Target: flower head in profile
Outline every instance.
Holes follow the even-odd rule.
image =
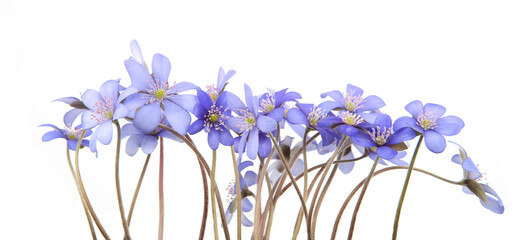
[[[354,85],[348,84],[345,93],[335,90],[321,94],[321,97],[324,98],[328,96],[333,99],[332,105],[334,106],[330,109],[343,110],[360,116],[365,119],[369,122],[373,122],[376,117],[379,114],[374,112],[381,108],[385,106],[385,103],[380,97],[373,95],[368,96],[364,98],[362,97],[363,93],[364,93],[362,89]]]
[[[271,90],[267,93],[263,94],[259,99],[259,110],[262,115],[268,116],[274,119],[275,121],[280,122],[284,119],[284,116],[286,112],[286,109],[284,105],[286,102],[295,101],[302,98],[300,94],[296,92],[287,92],[288,88],[275,92]]]
[[[446,108],[440,105],[429,103],[423,105],[421,101],[416,100],[406,105],[405,109],[413,116],[411,117],[402,117],[396,120],[394,127],[395,131],[402,128],[409,127],[424,135],[427,148],[434,153],[439,153],[443,152],[446,146],[446,141],[444,136],[452,136],[458,134],[464,126],[464,122],[459,117],[453,116],[449,116],[441,117],[445,114]]]
[[[119,98],[119,80],[109,80],[101,85],[99,92],[91,89],[89,89],[82,94],[81,98],[83,103],[89,110],[82,113],[81,126],[86,129],[97,127],[94,131],[90,143],[90,148],[93,153],[96,149],[96,142],[98,141],[105,145],[109,144],[112,140],[113,130],[112,122],[115,120],[126,117],[128,113],[127,109],[121,102],[121,98]]]
[[[212,84],[207,86],[207,93],[210,97],[213,102],[215,102],[219,96],[223,93],[229,79],[235,75],[236,71],[234,70],[230,70],[226,72],[224,70],[221,66],[219,70],[217,82],[217,86],[216,86]]]
[[[241,135],[235,139],[236,145],[237,145],[235,149],[239,154],[239,159],[242,159],[242,155],[245,150],[247,155],[250,159],[255,159],[258,155],[263,158],[267,157],[272,147],[270,139],[265,134],[276,130],[277,124],[275,120],[269,117],[259,114],[259,103],[258,98],[253,96],[252,92],[249,86],[244,84],[246,105],[237,96],[232,93],[228,93],[227,96],[229,108],[239,116],[232,117],[228,120],[227,127]]]
[[[162,109],[167,119],[175,131],[184,136],[191,122],[191,117],[189,111],[192,111],[197,101],[195,95],[183,94],[179,93],[192,89],[200,89],[195,85],[188,82],[170,83],[168,82],[171,66],[169,59],[160,54],[154,54],[152,62],[152,75],[147,71],[146,65],[139,62],[133,57],[125,61],[125,66],[131,79],[131,86],[121,94],[126,97],[125,104],[134,115],[134,126],[145,132],[150,132],[156,129],[161,119]]]
[[[335,142],[335,141],[341,137],[337,133],[328,126],[324,126],[323,124],[319,124],[321,120],[325,119],[328,115],[329,117],[331,108],[328,102],[325,102],[318,105],[311,104],[297,103],[295,108],[289,109],[287,113],[287,121],[292,125],[290,125],[296,133],[303,137],[305,129],[310,129],[315,130],[319,132],[322,139],[322,143],[318,145],[328,146]]]
[[[155,149],[157,145],[159,137],[167,138],[179,142],[183,142],[173,134],[160,127],[150,132],[143,132],[139,129],[135,127],[133,123],[130,123],[123,126],[121,130],[121,135],[122,139],[128,137],[125,152],[130,156],[134,156],[137,152],[140,147],[145,154],[151,154]],[[169,127],[170,127],[163,113],[162,117],[162,121],[160,123]]]
[[[39,127],[50,127],[54,129],[46,133],[42,137],[42,141],[47,142],[59,138],[67,140],[67,145],[70,150],[76,150],[79,139],[84,129],[78,127],[72,128],[70,124],[65,129],[61,129],[52,124],[43,124]],[[89,146],[89,140],[83,139],[81,143],[81,147]],[[84,137],[85,138],[91,135],[92,131],[86,130]]]
[[[395,158],[398,153],[395,149],[397,144],[401,144],[405,141],[410,140],[416,137],[416,132],[409,128],[403,128],[395,132],[392,131],[392,121],[389,115],[385,114],[379,114],[376,118],[373,126],[367,128],[365,132],[360,131],[358,134],[351,137],[353,143],[369,148],[377,154],[381,158],[389,160]]]
[[[361,116],[355,113],[347,111],[340,111],[337,116],[328,116],[321,120],[319,123],[320,126],[325,127],[335,128],[338,132],[345,135],[352,136],[356,134],[360,131],[360,128],[365,128],[371,125],[365,121]]]
[[[467,154],[467,152],[459,145],[453,142],[451,142],[457,145],[460,149],[460,153],[453,156],[451,161],[459,165],[463,168],[464,175],[464,179],[475,180],[481,187],[486,195],[486,202],[480,199],[482,206],[486,208],[495,213],[502,214],[504,211],[504,207],[501,199],[497,193],[487,184],[489,183],[484,183],[485,178],[483,173],[481,173],[477,166]],[[468,194],[475,194],[467,186],[463,186],[463,191]]]
[[[243,161],[238,165],[238,169],[240,174],[240,185],[242,202],[241,203],[241,212],[242,216],[241,218],[241,222],[243,226],[249,227],[253,226],[253,222],[247,218],[247,216],[243,213],[248,213],[253,209],[253,205],[249,198],[251,195],[255,200],[254,194],[248,189],[257,183],[257,174],[252,171],[248,171],[242,176],[241,172],[246,168],[253,165],[253,162],[249,161]],[[228,225],[237,209],[237,196],[236,185],[235,181],[231,181],[227,189],[227,201],[229,204],[225,214]]]
[[[204,129],[208,134],[208,144],[212,150],[216,150],[220,143],[226,146],[230,146],[234,144],[233,137],[230,132],[226,127],[226,124],[231,115],[231,111],[228,109],[226,91],[218,96],[215,102],[213,102],[209,94],[198,89],[197,94],[199,102],[195,107],[194,114],[198,119],[192,123],[187,132],[194,135]]]

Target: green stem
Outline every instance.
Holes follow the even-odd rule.
[[[216,210],[215,195],[215,178],[216,158],[216,152],[214,149],[212,152],[212,158],[211,177],[211,197],[212,213],[213,221],[214,235],[214,239],[219,239],[218,235],[217,218]]]
[[[124,239],[131,239],[126,219],[122,200],[119,176],[119,163],[120,155],[121,135],[121,131],[119,123],[117,120],[114,120],[114,124],[116,125],[117,137],[116,155],[115,160],[115,178],[117,194],[118,202],[120,213],[123,228],[124,228],[125,235]]]
[[[142,182],[144,178],[145,172],[146,172],[150,157],[151,157],[151,154],[148,154],[142,169],[136,188],[134,194],[129,211],[127,218],[127,222],[130,227],[130,225],[132,216],[135,205],[140,189]]]
[[[408,185],[414,165],[420,146],[424,136],[425,135],[421,134],[419,139],[413,155],[409,166],[401,194],[396,213],[394,221],[393,232],[392,239],[394,240],[397,238],[397,234],[399,222],[400,215],[405,196]]]
[[[380,156],[377,156],[373,163],[372,167],[365,181],[357,202],[354,209],[350,226],[350,228],[348,236],[348,240],[351,240],[353,236],[355,224],[356,222],[357,214],[361,205],[363,198],[374,173],[377,165],[380,160]]]
[[[232,160],[234,169],[235,179],[236,198],[237,214],[237,240],[241,240],[242,235],[241,230],[242,232],[242,190],[240,187],[240,174],[238,169],[238,165],[236,161],[236,157],[235,152],[233,145],[231,147]]]
[[[78,183],[72,164],[68,147],[66,143],[66,152],[69,168],[73,178],[82,203],[88,222],[91,233],[92,236],[94,240],[98,239],[97,238],[92,220],[91,221],[91,216],[89,212],[88,208],[82,195],[81,189]]]
[[[163,192],[164,186],[164,147],[163,138],[161,137],[159,138],[160,142],[160,149],[159,170],[159,181],[158,185],[159,189],[159,214],[158,235],[158,239],[161,240],[163,239],[164,229],[164,190]]]
[[[110,238],[105,230],[101,224],[98,218],[93,209],[89,199],[86,193],[82,180],[79,168],[79,152],[81,145],[81,143],[83,139],[86,132],[87,131],[83,130],[78,140],[77,149],[76,147],[75,156],[75,166],[77,181],[80,187],[83,198],[96,225],[101,233],[105,239],[110,239]]]

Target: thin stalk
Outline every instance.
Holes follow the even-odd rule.
[[[263,166],[259,173],[259,179],[257,183],[257,190],[255,198],[256,198],[255,204],[254,221],[254,228],[253,235],[255,240],[262,239],[262,231],[260,226],[261,224],[261,198],[262,188],[264,177],[262,177],[266,175],[267,168],[269,164],[271,158],[268,158]]]
[[[364,184],[366,179],[363,179],[351,192],[346,199],[341,207],[334,224],[331,239],[335,239],[341,217],[345,209],[352,198],[356,193],[363,185]],[[447,179],[435,174],[422,169],[417,168],[413,168],[414,171],[420,172],[438,179],[451,184],[458,185],[464,185],[464,183]],[[404,170],[409,168],[405,166],[392,166],[394,167],[389,167],[376,171],[373,176],[376,176],[385,172],[393,170],[402,169]]]
[[[313,235],[315,235],[316,225],[317,220],[319,211],[323,200],[325,197],[326,193],[329,188],[330,184],[331,184],[335,174],[338,169],[338,165],[335,164],[331,173],[322,191],[314,210],[312,217],[311,230]]]
[[[212,152],[212,159],[211,178],[211,201],[213,222],[214,234],[214,239],[219,239],[218,235],[217,218],[216,210],[215,195],[215,178],[216,158],[216,152],[214,149]]]
[[[357,214],[361,205],[363,198],[374,173],[377,165],[380,160],[380,156],[377,156],[373,163],[372,167],[365,181],[357,202],[354,209],[351,222],[348,236],[348,240],[351,240],[353,236],[355,224],[356,222]]]
[[[207,220],[208,212],[209,199],[208,186],[207,178],[205,172],[205,170],[202,164],[198,161],[200,167],[203,185],[204,197],[203,214],[201,222],[201,226],[199,236],[199,240],[203,240],[204,238]]]
[[[117,140],[116,152],[115,163],[115,177],[117,196],[121,219],[125,234],[125,239],[131,239],[126,219],[122,200],[120,184],[119,175],[119,163],[120,155],[121,135],[121,131],[119,123],[116,119],[114,122],[115,126],[116,124]]]
[[[131,219],[135,205],[140,189],[142,182],[144,178],[145,173],[147,169],[148,164],[151,156],[151,154],[148,154],[142,169],[136,188],[134,194],[130,207],[129,212],[127,218],[127,222],[130,228]]]
[[[394,240],[397,238],[397,234],[399,222],[400,215],[405,196],[408,185],[412,172],[417,155],[419,151],[420,146],[424,136],[425,135],[421,134],[419,139],[413,155],[409,166],[401,194],[395,216],[394,222],[392,239]]]
[[[81,145],[82,141],[86,131],[84,130],[83,130],[79,138],[77,146],[75,153],[75,165],[76,175],[78,183],[79,184],[81,189],[81,193],[92,217],[94,222],[105,239],[110,239],[110,238],[105,230],[101,224],[98,218],[93,209],[85,190],[82,180],[78,165],[79,159],[79,152]]]
[[[231,151],[232,159],[235,177],[236,200],[237,212],[237,240],[241,240],[242,234],[242,204],[242,190],[240,187],[240,174],[238,169],[238,165],[236,161],[236,157],[235,152],[233,145],[230,147]]]
[[[93,223],[87,206],[81,192],[81,189],[78,183],[72,164],[71,160],[68,146],[66,144],[66,152],[69,168],[73,178],[82,203],[88,222],[91,233],[92,236],[94,240],[98,239],[97,238]]]
[[[297,185],[296,181],[291,173],[291,169],[288,165],[285,158],[283,153],[276,141],[272,133],[268,133],[269,136],[276,148],[287,173],[294,187],[301,202],[302,207],[307,221],[308,217],[308,212],[305,201]],[[307,237],[311,239],[311,236],[307,235],[309,236]],[[310,229],[308,227],[308,234]]]
[[[159,215],[158,234],[158,239],[161,240],[163,239],[164,229],[164,176],[164,151],[163,138],[161,137],[159,138],[160,142],[160,149],[159,170],[159,179],[158,188],[159,198]]]

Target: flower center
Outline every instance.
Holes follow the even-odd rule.
[[[173,96],[177,94],[177,90],[176,90],[174,85],[170,87],[168,82],[166,80],[164,81],[152,80],[147,82],[149,86],[146,91],[147,91],[149,99],[147,103],[146,104],[152,103],[152,102],[156,101],[163,104],[163,100]],[[175,81],[174,84],[175,86]]]
[[[235,180],[231,180],[228,185],[226,189],[227,196],[226,197],[226,201],[228,204],[232,202],[234,199],[236,195],[236,193],[235,189],[236,185]]]
[[[156,99],[163,99],[165,96],[165,90],[163,89],[158,89],[155,94]]]
[[[287,118],[287,114],[289,110],[290,109],[295,107],[295,103],[293,102],[285,102],[283,106],[284,108],[284,118]]]
[[[212,84],[205,87],[207,87],[207,94],[209,95],[213,102],[215,102],[217,99],[219,95],[218,89]]]
[[[79,128],[72,128],[70,125],[65,127],[66,136],[68,140],[78,140],[82,133],[83,129]]]
[[[99,122],[103,122],[109,120],[111,120],[113,116],[114,107],[113,106],[113,102],[112,98],[109,98],[105,97],[105,101],[100,101],[96,102],[94,106],[94,110],[91,113],[91,119],[96,121]]]
[[[417,119],[417,124],[425,130],[431,129],[435,129],[433,128],[437,127],[437,123],[436,123],[438,119],[437,116],[428,109],[427,108],[425,112],[422,111],[418,114]]]
[[[220,131],[224,130],[224,123],[223,119],[227,119],[228,117],[223,114],[220,109],[223,107],[218,107],[214,105],[213,104],[211,108],[205,116],[204,125],[205,126],[207,131],[210,131],[211,129],[220,130]]]
[[[342,112],[340,115],[340,117],[344,123],[351,126],[355,126],[363,122],[364,121],[360,116],[355,113],[349,112]]]
[[[325,115],[325,114],[321,108],[315,107],[314,107],[312,111],[309,113],[308,118],[309,124],[312,126],[316,126],[319,121],[326,116]]]
[[[266,94],[268,98],[261,100],[260,105],[260,110],[263,114],[267,114],[274,110],[275,108],[275,102],[274,97],[275,96]]]
[[[363,107],[362,103],[365,101],[361,96],[362,95],[353,96],[354,92],[352,91],[345,94],[343,99],[346,110],[350,112],[354,112],[359,109]]]
[[[255,125],[256,123],[256,119],[254,115],[247,109],[238,109],[241,120],[241,123],[237,126],[240,130],[241,133],[247,131],[251,130]]]
[[[390,127],[388,130],[385,126],[382,132],[382,129],[378,126],[377,125],[376,129],[371,129],[373,130],[370,134],[372,140],[380,146],[384,145],[387,141],[387,140],[392,133]]]

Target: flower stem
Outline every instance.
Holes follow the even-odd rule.
[[[87,195],[83,184],[80,172],[78,165],[79,159],[79,152],[81,145],[82,141],[86,131],[84,130],[83,130],[79,138],[77,146],[75,153],[75,166],[77,181],[80,187],[83,198],[96,225],[101,233],[105,239],[110,239],[110,238],[105,230],[101,224],[95,213],[93,208]]]
[[[322,191],[317,203],[316,204],[315,209],[313,213],[311,229],[311,230],[314,236],[315,233],[316,225],[319,210],[324,198],[325,198],[326,193],[329,188],[330,184],[331,184],[335,174],[338,169],[338,165],[335,165]]]
[[[207,220],[208,212],[209,197],[208,188],[208,184],[205,170],[203,166],[199,160],[198,162],[200,167],[203,185],[204,197],[203,216],[202,216],[200,232],[199,236],[199,240],[203,240],[204,238]]]
[[[233,145],[231,147],[232,160],[234,169],[235,179],[236,198],[237,214],[237,240],[241,240],[242,232],[241,234],[242,228],[242,191],[240,187],[240,177],[238,167],[238,163],[237,165],[235,151]]]
[[[216,158],[216,152],[214,149],[212,152],[212,158],[211,177],[211,193],[212,213],[213,221],[214,235],[214,239],[219,239],[218,235],[217,218],[216,210],[215,195],[215,178]]]
[[[136,187],[134,194],[129,211],[127,218],[127,222],[130,227],[131,219],[135,205],[140,189],[145,173],[147,169],[148,164],[151,156],[151,154],[148,154],[142,169],[141,174]]]
[[[117,138],[116,154],[115,161],[115,177],[116,187],[118,202],[120,213],[122,224],[124,229],[125,235],[124,239],[131,239],[125,215],[124,210],[121,193],[120,183],[119,176],[119,163],[120,155],[121,135],[121,131],[119,123],[116,119],[114,122],[115,126],[116,124]]]
[[[158,185],[159,189],[159,214],[158,235],[158,239],[161,240],[163,239],[164,227],[164,193],[163,189],[164,169],[164,149],[163,138],[161,137],[159,138],[160,142],[160,149],[159,170],[159,181]]]
[[[403,205],[404,199],[408,185],[414,165],[419,149],[424,136],[425,135],[421,134],[419,139],[413,155],[409,166],[405,180],[403,187],[398,205],[395,216],[394,222],[392,239],[395,240],[397,237],[397,233],[402,205]]]
[[[366,191],[374,173],[377,165],[380,160],[380,156],[377,156],[373,163],[372,167],[369,173],[364,182],[364,184],[362,190],[360,194],[357,202],[354,209],[351,222],[348,236],[348,240],[351,240],[353,236],[355,223],[356,223],[357,214]]]
[[[94,228],[88,208],[82,195],[81,189],[78,183],[75,172],[73,168],[71,160],[68,146],[66,144],[66,152],[69,168],[71,172],[73,178],[75,182],[78,192],[80,196],[81,202],[82,200],[82,205],[84,209],[88,222],[92,237],[95,240],[97,239],[96,233]]]

